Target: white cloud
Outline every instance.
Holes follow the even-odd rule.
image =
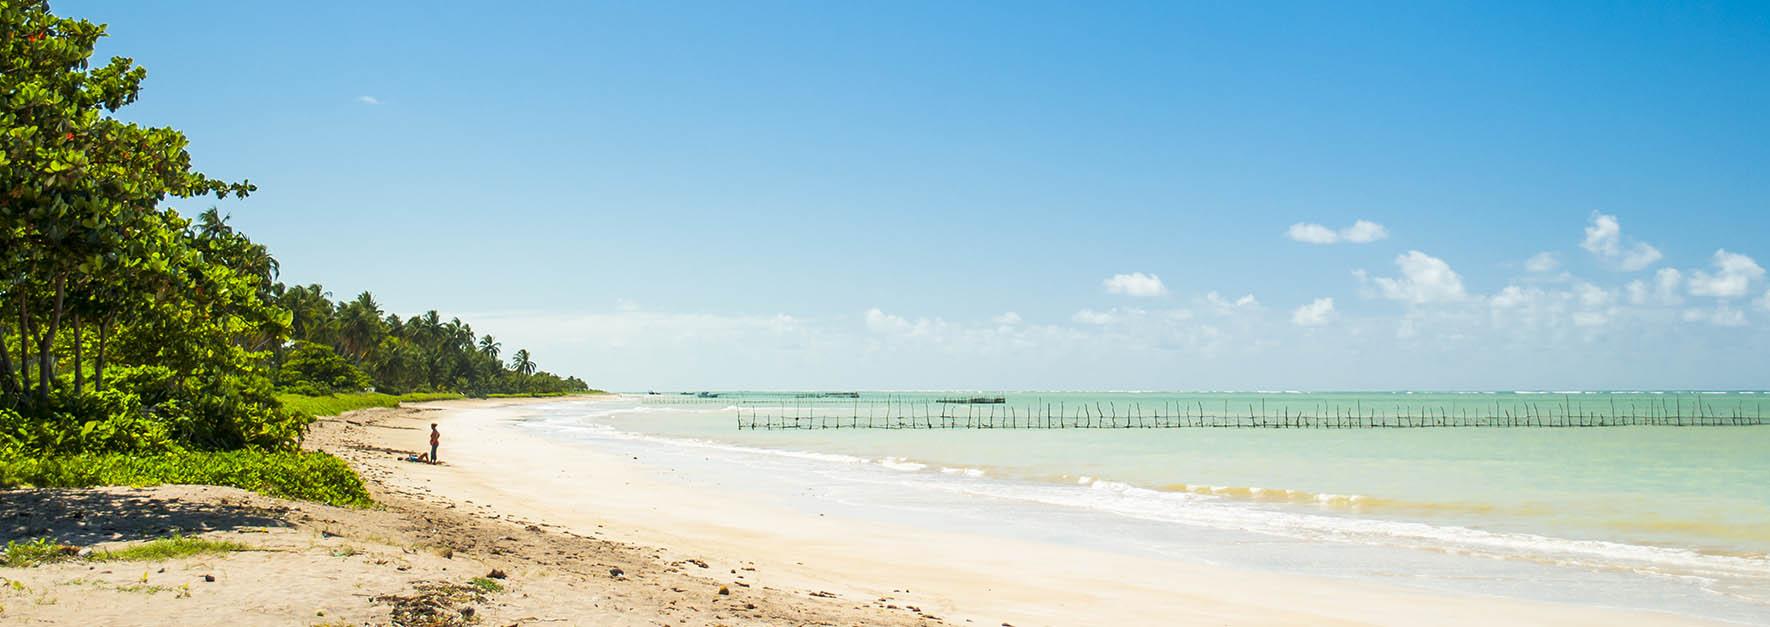
[[[1528,259],[1525,263],[1525,269],[1530,272],[1539,273],[1548,272],[1556,269],[1559,265],[1559,261],[1553,253],[1549,252],[1540,252]]]
[[[1638,243],[1618,261],[1619,267],[1626,271],[1634,271],[1646,268],[1662,258],[1662,254],[1653,246],[1643,243]]]
[[[1662,254],[1654,247],[1643,242],[1631,242],[1625,246],[1619,222],[1615,216],[1594,212],[1590,222],[1585,231],[1585,238],[1580,246],[1607,263],[1612,264],[1624,271],[1635,271],[1643,269],[1662,258]]]
[[[1718,298],[1732,298],[1746,295],[1749,291],[1752,283],[1765,275],[1765,270],[1750,257],[1720,249],[1713,254],[1712,264],[1717,270],[1713,275],[1701,270],[1693,270],[1688,281],[1689,294],[1699,296],[1712,296]]]
[[[1222,296],[1216,290],[1206,293],[1205,299],[1218,313],[1227,315],[1239,309],[1253,309],[1259,307],[1259,302],[1253,294],[1246,294],[1232,301]]]
[[[1581,305],[1590,308],[1604,307],[1612,303],[1615,297],[1614,293],[1589,283],[1582,282],[1575,286],[1574,291]]]
[[[1167,289],[1158,275],[1136,272],[1127,274],[1117,274],[1104,280],[1103,285],[1109,293],[1120,294],[1137,297],[1148,297],[1159,296],[1167,293]]]
[[[1302,306],[1292,312],[1292,323],[1301,326],[1321,326],[1327,324],[1334,313],[1334,301],[1331,297],[1317,298],[1310,303]]]
[[[1314,223],[1297,223],[1290,226],[1287,232],[1287,237],[1298,242],[1323,245],[1344,242],[1358,244],[1368,243],[1388,238],[1388,233],[1385,227],[1377,223],[1360,219],[1350,226],[1336,231],[1328,227]]]
[[[1743,311],[1729,307],[1722,303],[1718,303],[1714,309],[1705,309],[1691,308],[1684,311],[1682,317],[1686,322],[1705,322],[1716,326],[1729,327],[1739,327],[1747,324]]]
[[[1097,325],[1105,325],[1110,324],[1117,320],[1115,313],[1109,312],[1102,312],[1089,309],[1083,309],[1072,315],[1072,320],[1079,323]]]
[[[1526,290],[1517,286],[1508,286],[1496,294],[1489,303],[1495,308],[1511,308],[1521,306],[1534,301],[1542,295],[1542,290],[1534,288]]]
[[[1763,296],[1756,301],[1759,307],[1765,311],[1770,312],[1770,290],[1767,290]]]
[[[1395,261],[1403,276],[1396,278],[1379,277],[1368,279],[1378,287],[1383,297],[1414,304],[1461,301],[1469,297],[1459,276],[1445,261],[1416,250],[1397,256]],[[1362,271],[1357,273],[1361,279],[1365,278]]]
[[[1649,290],[1646,284],[1640,280],[1633,280],[1625,286],[1628,302],[1633,305],[1642,305],[1646,303],[1648,299]]]
[[[867,328],[874,333],[887,334],[907,334],[913,332],[915,326],[904,318],[883,312],[880,308],[872,308],[865,312],[864,318]]]
[[[1677,291],[1682,280],[1682,273],[1674,268],[1663,268],[1655,273],[1656,293],[1660,301],[1665,304],[1674,305],[1682,302],[1682,298]]]
[[[1387,229],[1380,224],[1364,220],[1357,220],[1352,226],[1341,230],[1339,234],[1344,241],[1361,244],[1386,239],[1388,235]]]
[[[1587,282],[1577,281],[1566,289],[1549,289],[1511,285],[1500,290],[1487,300],[1495,329],[1538,330],[1561,328],[1568,323],[1575,327],[1590,329],[1605,326],[1616,320],[1621,311],[1616,305],[1620,290],[1604,288]],[[1644,283],[1637,281],[1625,290],[1631,293],[1647,291]]]
[[[992,322],[998,325],[1009,326],[1019,324],[1023,321],[1021,316],[1015,312],[1009,311],[992,318]]]
[[[1308,223],[1295,223],[1288,229],[1287,236],[1292,240],[1305,243],[1318,244],[1333,244],[1339,240],[1338,234],[1331,229],[1320,224]]]
[[[382,103],[377,97],[366,95],[357,97],[356,101],[362,104],[374,106]]]

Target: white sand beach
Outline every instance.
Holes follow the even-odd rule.
[[[498,401],[456,401],[425,405],[422,412],[401,414],[362,433],[379,447],[412,449],[429,422],[439,423],[445,436],[444,465],[428,466],[395,461],[391,455],[356,456],[365,473],[400,489],[507,516],[546,521],[577,531],[701,558],[719,568],[753,563],[759,572],[738,582],[828,593],[857,604],[885,601],[954,623],[1033,625],[1136,624],[1531,624],[1536,625],[1689,624],[1695,621],[1677,616],[1439,593],[1347,580],[1248,571],[1170,560],[1149,559],[1057,545],[937,531],[795,510],[748,495],[691,488],[635,461],[527,434],[506,424],[518,403]]]

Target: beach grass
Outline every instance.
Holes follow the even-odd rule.
[[[13,540],[7,542],[3,553],[0,553],[0,566],[15,568],[22,568],[71,559],[75,556],[66,547],[47,538],[38,538],[34,540],[21,541]]]
[[[251,547],[241,543],[175,535],[171,537],[157,539],[142,543],[130,545],[119,549],[96,552],[90,559],[100,561],[161,561],[199,555],[220,554],[243,551],[255,550]]]
[[[418,402],[460,399],[466,397],[458,393],[412,393],[397,395],[371,392],[337,394],[326,396],[311,396],[296,394],[279,394],[277,398],[286,408],[308,416],[332,416],[355,410],[373,408],[390,408],[399,406],[403,402]]]
[[[348,507],[367,507],[373,503],[361,480],[343,460],[322,452],[296,451],[259,451],[250,449],[226,451],[183,451],[139,455],[111,453],[35,458],[0,459],[0,487],[72,488],[110,485],[145,486],[168,484],[198,484],[236,487],[275,497],[297,499]]]

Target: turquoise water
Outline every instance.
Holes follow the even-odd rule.
[[[1608,587],[1681,600],[1664,609],[1751,622],[1770,621],[1770,426],[1554,428],[1285,429],[868,429],[739,430],[739,417],[755,413],[815,418],[885,416],[881,402],[927,407],[938,425],[944,408],[933,400],[953,393],[865,394],[859,399],[808,399],[789,394],[746,393],[703,399],[636,397],[552,424],[584,425],[656,443],[788,459],[826,484],[856,481],[843,499],[885,501],[885,489],[899,502],[1024,505],[1047,517],[1073,512],[1136,523],[1132,532],[1170,545],[1207,532],[1218,542],[1260,544],[1264,538],[1283,539],[1290,553],[1324,547],[1320,556],[1274,558],[1261,565],[1290,569],[1292,561],[1337,574],[1371,571],[1379,564],[1329,564],[1333,561],[1408,563],[1410,553],[1618,576]],[[1034,405],[1101,406],[1111,416],[1173,414],[1181,405],[1229,407],[1232,414],[1334,416],[1338,406],[1371,414],[1470,416],[1512,412],[1583,416],[1692,416],[1755,416],[1770,396],[1752,393],[1418,394],[1189,394],[1005,393],[1006,405],[945,405],[946,416],[968,420],[1013,406],[1018,420]],[[1517,572],[1477,586],[1477,592],[1505,591],[1545,575]]]

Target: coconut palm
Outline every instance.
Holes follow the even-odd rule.
[[[386,325],[381,318],[382,312],[370,293],[365,291],[354,300],[341,307],[338,312],[340,339],[345,352],[359,365],[372,349],[378,345],[387,331]]]
[[[532,375],[537,369],[536,365],[530,358],[530,353],[525,349],[519,349],[513,356],[510,362],[510,369],[515,372],[525,375]]]
[[[501,343],[497,342],[491,335],[487,334],[480,338],[478,342],[478,351],[482,354],[496,360],[499,356],[501,348]]]

